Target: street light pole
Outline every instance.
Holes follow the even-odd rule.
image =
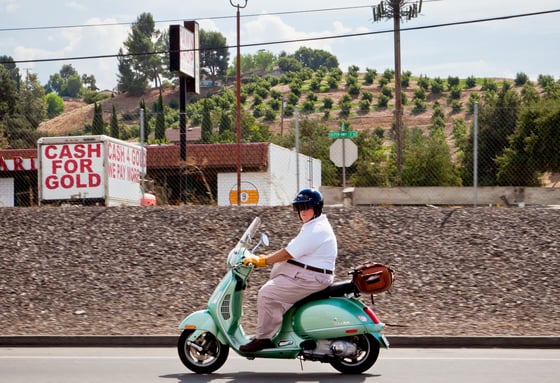
[[[241,3],[235,4],[230,0],[230,4],[237,9],[236,17],[237,25],[237,47],[236,70],[236,101],[237,105],[236,116],[237,144],[237,205],[240,206],[241,194],[241,104],[240,100],[241,88],[240,81],[241,83],[241,72],[240,67],[241,63],[240,54],[240,8],[245,8],[247,5],[247,0],[244,0],[243,6]]]

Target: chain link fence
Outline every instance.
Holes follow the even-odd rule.
[[[423,124],[416,125],[418,114],[404,113],[403,166],[398,170],[395,159],[395,134],[391,120],[368,119],[367,127],[359,129],[355,138],[345,140],[357,146],[357,160],[343,168],[333,164],[330,148],[334,141],[329,135],[337,118],[333,115],[327,120],[299,113],[297,104],[294,113],[266,124],[253,116],[244,115],[240,125],[242,143],[237,146],[235,112],[215,101],[211,110],[204,109],[204,103],[191,101],[187,109],[187,125],[185,130],[186,156],[181,158],[180,112],[173,99],[162,100],[166,113],[160,116],[158,104],[146,105],[144,125],[138,123],[140,113],[124,113],[117,123],[119,140],[139,141],[141,125],[146,128],[147,172],[141,183],[145,191],[156,195],[159,204],[268,205],[287,204],[299,188],[328,186],[371,187],[446,187],[497,186],[556,187],[560,178],[560,106],[553,100],[530,104],[509,101],[505,92],[503,97],[495,96],[491,102],[472,103],[463,114],[450,113],[441,108],[423,112]],[[0,193],[5,196],[13,192],[12,204],[6,197],[0,203],[6,206],[34,206],[38,204],[37,189],[36,148],[16,150],[2,150],[0,166]],[[92,134],[94,107],[88,104],[66,113],[74,119],[63,126],[83,126],[79,131],[65,132],[57,119],[49,120],[30,136],[32,141],[41,136]],[[103,111],[104,134],[111,135],[112,112]],[[156,138],[160,123],[164,126],[164,136]],[[142,105],[142,100],[132,99],[131,103]],[[352,130],[352,118],[347,125]]]

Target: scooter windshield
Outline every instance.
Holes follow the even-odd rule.
[[[249,248],[252,244],[255,238],[257,231],[261,224],[261,220],[259,217],[255,217],[240,239],[235,247],[230,252],[227,259],[227,264],[231,267],[238,265],[242,261],[245,256],[250,256],[250,254],[246,254],[246,252],[250,252]]]

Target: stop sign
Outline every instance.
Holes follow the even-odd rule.
[[[358,149],[356,145],[351,140],[347,139],[337,139],[330,147],[330,158],[333,163],[338,167],[349,167],[357,160],[358,156]]]

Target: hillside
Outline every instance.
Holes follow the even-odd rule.
[[[463,89],[459,100],[463,106],[462,110],[457,113],[452,113],[451,105],[447,101],[449,95],[447,91],[435,96],[428,93],[426,101],[426,111],[418,114],[413,112],[414,106],[412,102],[415,90],[419,87],[413,77],[408,87],[402,89],[409,103],[403,106],[403,123],[409,127],[425,127],[430,126],[434,102],[439,102],[446,114],[447,133],[451,135],[451,127],[454,120],[461,119],[468,121],[472,118],[466,111],[469,98],[472,92],[480,92],[481,84],[471,89]],[[389,129],[393,120],[394,104],[394,99],[390,100],[388,108],[376,108],[375,103],[381,93],[381,89],[378,83],[379,73],[373,85],[364,85],[363,74],[360,74],[361,90],[360,95],[354,98],[352,102],[353,106],[348,120],[354,130],[360,131],[364,129],[380,127],[384,129]],[[82,129],[85,124],[90,124],[93,118],[93,105],[88,105],[78,100],[66,100],[65,105],[65,112],[61,115],[40,125],[39,130],[49,135],[64,135]],[[315,112],[310,114],[300,113],[301,117],[315,118],[326,123],[330,130],[339,130],[340,126],[338,103],[343,96],[348,93],[343,78],[338,88],[329,90],[325,92],[316,92]],[[138,115],[139,101],[144,100],[148,109],[157,102],[159,93],[158,89],[150,89],[143,96],[137,97],[120,94],[102,101],[104,120],[109,123],[113,105],[121,119],[126,114]],[[164,104],[168,106],[171,101],[177,106],[179,100],[179,92],[178,87],[164,89]],[[360,111],[358,104],[362,94],[367,91],[371,92],[373,96],[372,106],[367,113]],[[333,107],[328,120],[324,120],[321,108],[324,97],[330,97],[333,101]],[[281,133],[281,120],[278,112],[275,120],[271,122],[260,119],[261,123],[268,125],[274,133]],[[276,85],[270,90],[275,90],[281,93],[286,99],[291,89],[286,85]],[[299,104],[304,102],[310,92],[304,83]],[[294,116],[286,116],[283,121],[284,129],[288,129],[293,121]],[[252,99],[249,97],[243,108],[251,111]],[[217,90],[203,89],[204,93]],[[498,83],[505,79],[494,79]],[[388,87],[394,87],[394,83],[389,83]]]

